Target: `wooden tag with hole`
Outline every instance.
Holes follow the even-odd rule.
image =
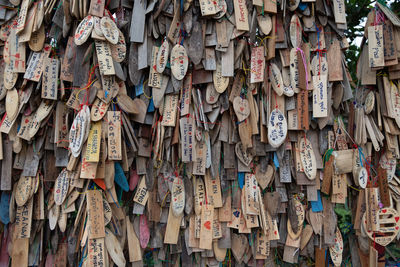
[[[45,58],[43,62],[44,67],[43,71],[42,86],[42,90],[41,97],[45,99],[56,100],[57,100],[58,90],[58,81],[59,69],[60,63],[58,59]]]
[[[242,0],[234,0],[235,19],[236,25],[236,29],[240,31],[249,31],[248,11],[246,4],[246,1]]]
[[[31,236],[32,213],[33,211],[33,199],[31,199],[23,205],[22,206],[18,206],[16,211],[15,218],[15,231],[17,238],[30,238]]]
[[[119,111],[108,111],[107,113],[108,127],[108,159],[111,160],[122,160],[122,156],[121,135],[121,112]]]
[[[152,51],[152,56],[151,65],[149,73],[148,84],[151,87],[160,88],[161,86],[162,75],[161,74],[157,72],[156,67],[157,57],[159,49],[159,47],[155,46],[153,46]]]
[[[227,88],[229,84],[229,78],[222,75],[222,66],[221,62],[218,61],[216,66],[216,70],[214,71],[213,72],[213,81],[215,89],[218,93],[222,94]]]
[[[144,176],[143,175],[136,190],[136,192],[134,196],[133,201],[145,206],[149,196],[149,194],[148,190],[146,186],[146,181]],[[170,212],[172,212],[171,209]]]
[[[68,171],[64,168],[58,176],[55,182],[54,189],[54,200],[56,205],[62,205],[63,203],[66,198],[68,192],[70,180],[72,177]]]
[[[169,53],[169,44],[168,40],[164,40],[157,54],[156,63],[156,69],[158,73],[162,73],[164,71],[167,64]]]
[[[103,198],[101,192],[97,190],[87,190],[87,203],[88,213],[89,235],[89,239],[101,238],[105,237],[104,217],[103,208]]]
[[[372,241],[377,243],[382,246],[387,246],[391,242],[392,242],[397,235],[400,230],[400,216],[398,212],[392,208],[383,208],[377,212],[377,229],[372,231],[366,230],[368,235]],[[367,230],[367,218],[366,220],[367,213],[365,213],[363,217],[363,225]]]
[[[312,78],[314,90],[313,91],[313,117],[318,118],[327,117],[328,115],[328,105],[327,80],[327,76],[325,75],[320,75],[318,76],[313,76]]]
[[[214,214],[214,207],[211,205],[207,204],[202,206],[201,218],[200,237],[199,248],[204,249],[212,249],[212,226]]]
[[[256,47],[252,48],[251,53],[251,67],[250,65],[251,73],[251,78],[250,82],[253,83],[263,82],[264,80],[265,59],[264,56],[264,47],[260,46],[261,47]]]
[[[309,119],[308,100],[308,91],[306,90],[300,90],[299,94],[297,96],[297,108],[298,124],[298,128],[301,129],[308,130],[309,128]]]
[[[222,206],[222,202],[221,187],[220,180],[218,175],[210,175],[210,171],[206,171],[206,175],[204,177],[206,191],[207,203],[211,205],[215,208],[221,208]]]
[[[100,23],[101,29],[104,36],[111,44],[117,44],[119,37],[119,31],[116,24],[115,23],[111,18],[105,16],[101,19]]]
[[[97,57],[99,64],[99,69],[101,74],[104,75],[115,75],[115,71],[112,56],[110,47],[107,41],[96,40],[95,43]]]
[[[287,122],[283,113],[278,109],[274,109],[270,114],[270,116],[268,122],[268,141],[271,146],[277,148],[282,145],[286,138],[287,134]]]
[[[369,61],[369,65],[371,68],[382,67],[384,66],[384,54],[383,33],[383,26],[381,25],[376,25],[374,26],[369,26],[368,29],[368,45]]]
[[[216,5],[214,1],[208,0],[201,0],[199,1],[200,5],[200,8],[202,16],[206,16],[213,15],[217,13]]]
[[[100,142],[102,131],[101,133],[102,123],[100,122],[92,122],[90,126],[90,128],[87,142],[86,155],[86,162],[99,162],[100,158]]]
[[[187,55],[186,50],[182,45],[177,44],[172,48],[171,53],[170,62],[172,74],[177,80],[181,80],[185,77],[188,67],[189,60]]]
[[[163,118],[161,122],[161,125],[166,126],[172,126],[174,127],[176,123],[176,117],[178,102],[178,95],[166,95],[164,99],[163,114]]]
[[[340,47],[340,42],[336,39],[330,46],[327,53],[327,59],[329,72],[328,73],[328,80],[329,82],[338,81],[343,81],[342,57],[342,55]]]
[[[105,0],[92,0],[90,1],[89,14],[91,15],[99,17],[102,17],[104,13]]]
[[[307,138],[299,136],[300,141],[299,142],[300,158],[302,166],[306,175],[310,180],[314,180],[316,177],[316,171],[317,169],[315,155],[311,143]]]
[[[97,238],[95,239],[89,239],[88,242],[88,262],[90,266],[104,266],[104,265],[106,261],[105,251],[106,251],[104,238]]]
[[[94,24],[94,20],[92,16],[90,15],[89,15],[82,20],[76,29],[74,37],[74,41],[76,45],[81,45],[86,42],[89,37],[90,36],[93,29]]]
[[[365,225],[366,227],[366,231],[378,231],[380,230],[379,225],[379,219],[378,212],[379,214],[378,193],[378,188],[367,188],[365,189],[366,209],[365,215],[366,221]],[[364,218],[363,221],[365,221]]]

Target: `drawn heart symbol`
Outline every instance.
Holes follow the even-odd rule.
[[[385,209],[383,209],[382,212],[385,213],[388,211]]]
[[[26,118],[25,123],[28,123],[29,121],[29,119],[27,119]]]
[[[236,218],[238,218],[240,214],[240,212],[238,211],[234,211],[233,214]]]
[[[234,99],[233,104],[234,110],[238,120],[240,122],[244,121],[250,114],[250,107],[249,102],[248,100],[243,98],[243,100],[240,96],[236,96]]]
[[[399,221],[400,217],[398,216],[396,217],[395,218],[396,223]]]
[[[211,222],[210,221],[206,221],[204,224],[205,228],[209,230],[211,229]]]

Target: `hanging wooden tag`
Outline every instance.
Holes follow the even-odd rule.
[[[28,19],[24,26],[24,27],[23,31],[19,32],[19,37],[18,41],[21,42],[28,42],[31,38],[31,36],[34,24],[36,18],[35,17],[37,14],[37,6],[36,4],[32,6],[31,7],[27,14]]]
[[[91,15],[99,17],[102,17],[104,13],[105,0],[92,0],[90,1],[89,14]]]
[[[99,64],[99,69],[101,74],[104,75],[115,75],[115,71],[110,47],[107,41],[95,40],[95,42],[96,52]]]
[[[96,122],[101,120],[107,112],[107,111],[109,104],[106,103],[102,101],[98,98],[96,98],[93,103],[91,110],[91,117],[90,115],[91,121],[92,121]]]
[[[10,120],[14,120],[18,114],[19,108],[19,95],[17,90],[15,89],[11,89],[13,90],[8,90],[6,96],[5,108],[7,115]]]
[[[316,161],[314,152],[312,146],[311,142],[306,138],[304,137],[299,137],[300,140],[299,145],[300,154],[300,158],[304,172],[306,175],[310,180],[314,180],[316,177]]]
[[[336,228],[335,240],[335,244],[329,248],[331,258],[335,266],[341,266],[342,262],[343,246],[343,241],[342,236],[340,232],[339,228]]]
[[[169,44],[168,40],[164,40],[157,54],[156,63],[156,68],[157,72],[162,73],[164,70],[167,64],[169,53]]]
[[[291,19],[289,29],[290,35],[290,39],[293,47],[296,48],[300,47],[302,42],[302,28],[301,23],[299,17],[295,14],[294,14]]]
[[[239,122],[241,122],[245,120],[250,114],[250,109],[248,100],[239,96],[238,96],[234,98],[233,103],[234,110]]]
[[[17,20],[16,31],[16,33],[19,33],[23,31],[26,25],[26,19],[29,7],[30,0],[23,0],[19,11],[19,16]]]
[[[299,129],[303,129],[308,130],[309,128],[309,120],[308,101],[308,91],[306,90],[300,90],[299,94],[297,96],[297,107],[298,125]]]
[[[89,226],[89,239],[93,239],[105,237],[104,217],[103,208],[103,198],[100,191],[96,190],[88,190],[87,193],[88,220]]]
[[[171,196],[171,201],[172,209],[173,214],[177,217],[183,214],[183,212],[185,204],[185,188],[181,177],[177,176],[174,180],[172,185]]]
[[[110,18],[105,16],[101,19],[100,23],[101,29],[104,36],[111,44],[117,44],[119,37],[119,32],[117,26],[113,20]]]
[[[333,8],[335,20],[336,23],[346,23],[346,18],[345,5],[344,0],[336,0],[334,1],[333,2]]]
[[[125,266],[126,262],[120,243],[114,234],[107,228],[105,228],[105,246],[107,249],[109,255],[114,263],[118,266]]]
[[[56,205],[61,205],[64,201],[67,195],[69,186],[69,181],[72,177],[68,173],[68,171],[64,168],[58,176],[55,182],[54,191],[54,200]]]
[[[238,142],[235,146],[235,153],[237,157],[244,165],[249,166],[252,161],[254,156],[255,156],[253,152],[252,151],[247,149],[243,146],[242,142]]]
[[[20,239],[22,238],[17,238],[13,241],[12,245],[11,260],[12,258],[11,265],[12,266],[28,266],[29,248],[30,247],[29,242],[30,238],[26,238]]]
[[[74,38],[69,36],[66,48],[64,57],[62,61],[60,75],[60,79],[66,81],[73,82],[74,73],[73,70],[74,65],[75,61],[75,57],[74,55],[76,50],[76,46],[74,43]],[[47,50],[50,52],[50,49]],[[46,48],[45,46],[45,50],[46,52]]]
[[[377,267],[378,265],[378,251],[372,246],[370,246],[369,249],[369,259],[368,263],[369,265],[367,266],[372,267]]]
[[[378,214],[379,210],[378,197],[378,188],[367,188],[365,189],[366,209],[365,215],[366,221],[366,228],[367,232],[370,231],[379,231],[379,218]],[[365,221],[365,219],[362,220]]]
[[[320,54],[316,54],[312,59],[311,64],[311,70],[314,76],[317,76],[322,75],[320,76],[328,75],[328,64],[327,60],[325,56],[321,56]]]
[[[216,103],[218,101],[220,94],[216,91],[214,86],[213,83],[209,83],[207,84],[206,93],[206,102],[211,105]]]
[[[121,135],[121,112],[119,111],[108,111],[107,113],[108,125],[108,159],[111,160],[122,160],[122,156]]]
[[[267,14],[264,14],[264,17],[263,15],[259,15],[257,16],[257,20],[259,28],[264,34],[264,35],[268,35],[271,32],[272,28],[272,23],[271,16]]]
[[[261,165],[257,165],[256,168],[255,175],[259,185],[261,186],[262,190],[264,190],[270,183],[273,177],[274,172],[274,168],[272,165],[268,165],[264,173],[263,170],[262,172]]]
[[[82,20],[76,29],[74,37],[74,41],[76,45],[81,45],[86,42],[90,35],[93,29],[94,24],[94,20],[92,16],[89,15]]]
[[[193,174],[196,175],[205,175],[206,165],[206,158],[207,148],[204,141],[198,141],[200,142],[196,142],[196,146],[195,150],[196,152],[196,156],[193,165]]]
[[[207,204],[202,206],[201,220],[200,237],[199,248],[204,249],[212,249],[212,226],[214,214],[214,207],[211,205]]]
[[[105,246],[105,242],[104,238],[98,238],[94,239],[89,239],[88,242],[88,262],[90,266],[104,266],[106,261],[105,250],[106,250]]]
[[[172,206],[170,206],[168,216],[167,226],[166,227],[164,239],[164,244],[177,244],[178,240],[179,234],[180,225],[182,220],[183,214],[180,216],[174,216],[172,212]],[[212,236],[210,236],[211,242],[212,240]]]
[[[202,16],[204,16],[213,15],[217,13],[216,4],[216,2],[209,0],[201,0],[199,1],[200,5],[200,8]]]
[[[368,29],[368,45],[369,61],[369,65],[371,68],[382,67],[384,66],[384,54],[383,33],[383,26],[381,25],[376,25],[374,26],[369,26]]]
[[[102,131],[101,133],[102,123],[100,122],[92,122],[90,126],[90,127],[87,144],[86,153],[86,162],[99,162],[100,158],[100,142]]]
[[[166,126],[170,126],[174,127],[176,123],[176,116],[178,103],[178,99],[179,99],[178,95],[166,95],[164,99],[163,114],[163,118],[161,122],[161,125]]]
[[[119,63],[121,63],[125,60],[126,54],[127,49],[124,34],[120,31],[122,30],[118,30],[119,32],[119,36],[117,44],[110,44],[111,53],[113,60]]]
[[[258,189],[257,181],[255,175],[250,173],[246,173],[245,176],[245,194],[244,194],[246,201],[245,199],[246,207],[246,214],[253,215],[259,215],[259,204],[258,204],[260,200],[258,198],[258,193],[259,187]]]
[[[171,53],[170,62],[172,74],[177,80],[181,80],[185,77],[188,67],[189,60],[187,55],[186,50],[182,45],[177,44],[172,48]]]
[[[194,126],[194,121],[193,119],[190,115],[189,117],[185,117],[180,119],[180,124],[181,140],[182,162],[189,162],[193,161],[193,159],[196,153],[195,152],[195,139],[194,135],[195,131]]]
[[[313,76],[312,80],[314,89],[313,92],[313,117],[318,118],[327,117],[328,115],[327,83],[327,76],[325,75],[322,75],[318,76]]]
[[[135,197],[134,195],[133,201],[138,203],[142,205],[143,206],[145,206],[149,196],[149,194],[148,190],[146,186],[146,180],[144,176],[143,176],[136,190]]]
[[[192,88],[192,73],[190,72],[185,76],[182,89],[181,99],[180,110],[180,114],[181,116],[185,116],[189,114],[189,110],[191,102]]]
[[[42,86],[42,92],[41,97],[45,99],[57,100],[58,90],[58,83],[59,65],[59,60],[57,59],[45,58],[43,63],[44,65],[43,73]]]
[[[33,211],[33,199],[30,199],[28,202],[21,206],[18,206],[16,211],[15,218],[15,230],[16,236],[18,239],[23,238],[30,238],[31,236],[32,213]]]
[[[338,81],[343,81],[342,57],[342,55],[340,47],[340,42],[336,39],[330,46],[327,53],[327,59],[329,72],[328,73],[328,78],[329,82]]]
[[[270,252],[270,242],[264,232],[260,229],[257,231],[256,248],[256,253],[261,255],[268,256],[269,256]]]
[[[90,118],[90,114],[88,113],[90,112],[89,107],[85,105],[75,118],[71,127],[69,137],[69,147],[71,152],[74,157],[78,157],[80,154],[85,137],[85,131],[87,130]]]
[[[220,180],[218,175],[211,175],[207,170],[204,178],[206,191],[207,203],[211,205],[215,208],[221,208],[223,201],[222,203],[221,187]]]
[[[236,25],[236,29],[239,30],[245,31],[249,31],[248,11],[246,3],[246,1],[242,0],[234,0],[235,19]]]
[[[389,21],[391,20],[385,20],[383,26],[383,34],[384,50],[384,54],[385,66],[387,62],[388,61],[395,60],[395,62],[398,62],[397,57],[397,48],[398,44],[396,44],[394,31],[393,24]]]
[[[140,247],[140,243],[138,238],[133,228],[133,226],[129,219],[129,216],[126,216],[126,220],[127,224],[126,228],[127,228],[128,249],[129,255],[129,261],[132,262],[141,261],[142,259],[142,255]]]
[[[388,181],[387,176],[387,171],[380,166],[378,168],[378,179],[379,193],[380,201],[383,205],[383,207],[390,207],[391,203],[391,197],[390,197]]]
[[[203,179],[194,177],[193,180],[195,192],[194,206],[195,214],[199,216],[200,214],[201,216],[201,208],[204,202],[205,196],[205,188],[204,184]]]
[[[299,63],[298,59],[297,52],[296,48],[292,48],[290,51],[290,63],[289,67],[290,73],[290,83],[295,93],[299,93],[300,92],[299,77]]]
[[[326,161],[324,169],[323,178],[321,188],[321,192],[322,192],[328,195],[330,194],[330,189],[331,187],[333,174],[334,170],[333,168],[334,168],[333,164],[334,164],[335,157],[334,155],[330,155],[329,159]]]
[[[398,212],[392,208],[383,208],[377,212],[377,220],[378,226],[377,230],[367,230],[367,234],[371,239],[372,241],[377,243],[382,246],[386,246],[393,241],[395,237],[396,237],[400,230],[400,216]],[[369,214],[365,213],[363,217],[363,226],[367,229],[367,220],[366,216]]]
[[[221,62],[218,61],[216,66],[216,70],[214,71],[213,72],[213,80],[214,86],[216,91],[221,94],[225,91],[229,84],[229,78],[227,77],[223,77],[222,74],[222,66]]]
[[[268,122],[268,141],[271,146],[277,148],[282,145],[286,138],[287,134],[287,122],[283,113],[278,109],[274,109],[271,113]]]
[[[32,177],[26,176],[21,176],[17,183],[15,195],[15,201],[18,206],[22,206],[26,204],[30,197],[30,193],[32,189]]]
[[[272,86],[277,95],[281,96],[284,92],[284,86],[281,72],[277,65],[273,63],[271,63],[271,74],[270,78],[271,80]]]
[[[259,46],[261,47],[253,47],[251,51],[251,81],[249,82],[254,83],[263,82],[264,80],[264,73],[265,65],[264,50],[265,50],[263,46]]]

